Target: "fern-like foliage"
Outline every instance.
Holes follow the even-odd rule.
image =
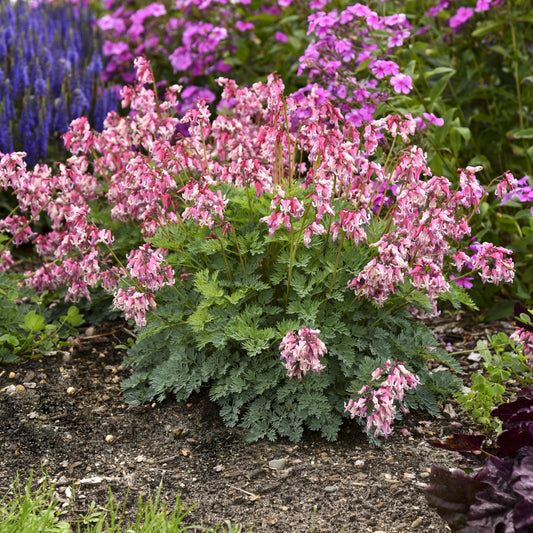
[[[248,204],[245,193],[233,190],[232,197],[241,210],[238,214],[246,231],[239,231],[237,239],[230,231],[208,239],[210,232],[191,223],[182,232],[179,225],[164,228],[153,238],[153,244],[176,251],[168,257],[177,270],[186,273],[177,291],[169,288],[159,294],[157,313],[150,318],[127,357],[134,373],[122,384],[128,403],[135,404],[159,400],[171,395],[183,401],[194,392],[207,387],[212,400],[218,404],[226,425],[247,428],[249,439],[286,437],[294,441],[300,440],[305,427],[319,432],[327,439],[334,440],[345,417],[344,403],[371,379],[372,372],[387,360],[405,362],[407,367],[421,378],[424,384],[406,396],[406,406],[437,414],[439,394],[453,394],[458,382],[450,372],[428,374],[426,364],[429,356],[458,371],[457,363],[445,352],[436,348],[436,338],[422,322],[414,320],[405,309],[407,300],[402,293],[382,307],[355,298],[345,287],[371,258],[372,249],[339,242],[333,243],[324,236],[313,239],[309,246],[300,245],[294,255],[287,246],[287,235],[268,236],[266,225],[257,219],[270,211],[266,202],[261,213],[261,202],[253,214],[246,211]],[[280,359],[279,345],[284,335],[303,326],[318,328],[329,353],[322,360],[325,367],[320,373],[307,373],[302,380],[288,378]],[[291,270],[290,285],[287,274]]]

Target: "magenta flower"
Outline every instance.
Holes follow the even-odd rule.
[[[475,279],[474,278],[470,276],[463,277],[459,277],[452,275],[451,274],[450,279],[451,280],[455,281],[456,285],[457,285],[465,289],[469,289],[473,287],[473,283],[471,282]]]
[[[288,38],[286,34],[282,32],[278,31],[276,32],[275,33],[275,38],[278,42],[282,42],[284,43],[288,42]]]
[[[454,29],[459,27],[465,23],[469,19],[474,15],[474,10],[469,7],[459,7],[455,15],[451,16],[449,20],[449,24],[450,28]]]
[[[281,354],[280,359],[285,360],[284,365],[287,369],[287,373],[290,379],[296,375],[299,381],[309,371],[313,371],[319,373],[324,367],[318,359],[327,353],[327,349],[324,343],[316,336],[320,333],[319,329],[314,330],[304,327],[299,330],[298,335],[293,332],[288,332],[283,339],[279,347]]]
[[[489,11],[492,3],[492,0],[477,0],[475,11],[478,12]]]
[[[444,125],[444,120],[445,119],[436,117],[433,113],[423,113],[423,116],[428,123],[433,124],[440,127]]]
[[[238,20],[235,24],[236,29],[237,29],[242,32],[246,31],[251,30],[254,28],[254,24],[250,22],[246,22]]]
[[[404,93],[402,94],[407,94],[411,91],[412,87],[412,80],[410,76],[402,74],[397,74],[391,78],[391,84],[395,92],[399,94]]]

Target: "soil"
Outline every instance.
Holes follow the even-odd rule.
[[[0,495],[6,494],[17,472],[23,484],[34,470],[34,484],[45,470],[55,485],[55,497],[66,512],[62,519],[74,520],[87,513],[93,501],[99,509],[107,504],[110,488],[116,503],[126,502],[127,518],[134,519],[139,496],[152,498],[159,489],[170,510],[179,495],[187,506],[198,504],[185,519],[185,524],[212,527],[227,520],[243,525],[243,531],[270,532],[436,532],[450,531],[442,520],[425,502],[424,493],[432,463],[449,468],[458,465],[459,456],[430,446],[427,441],[460,432],[477,432],[452,399],[444,404],[442,416],[431,420],[426,414],[412,413],[396,424],[393,435],[378,448],[369,446],[359,426],[353,420],[345,422],[337,442],[329,442],[310,432],[297,444],[287,441],[246,443],[242,430],[226,428],[206,393],[198,393],[185,402],[173,402],[137,407],[125,405],[119,382],[130,372],[121,366],[125,353],[113,346],[124,343],[130,333],[124,323],[112,323],[85,330],[68,351],[0,367]],[[457,350],[473,350],[478,340],[499,330],[512,331],[510,323],[476,324],[469,320],[439,319],[431,325],[445,344],[449,343]],[[460,359],[466,384],[471,373],[479,369],[479,363],[467,358],[468,352]]]

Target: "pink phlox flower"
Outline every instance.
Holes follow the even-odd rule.
[[[322,12],[313,13],[309,15],[308,20],[309,24],[307,34],[309,35],[314,32],[320,38],[327,37],[327,29],[336,25],[338,20],[338,15],[337,11],[332,11],[328,13],[321,11]]]
[[[475,10],[475,12],[482,12],[490,10],[492,2],[492,0],[477,0]]]
[[[442,0],[436,5],[430,8],[425,14],[425,16],[430,16],[437,17],[440,12],[449,7],[450,1],[448,0]]]
[[[275,33],[275,37],[276,41],[284,43],[287,43],[289,39],[285,33],[278,31],[276,32]]]
[[[469,19],[474,15],[474,10],[469,7],[459,7],[456,12],[449,20],[449,24],[450,28],[455,29],[459,27],[465,23]]]
[[[405,39],[407,39],[411,34],[409,31],[405,30],[398,30],[393,32],[392,36],[388,38],[388,46],[392,48],[395,47],[401,47],[404,43]]]
[[[393,76],[399,74],[399,69],[398,65],[394,61],[386,60],[377,60],[369,67],[377,79],[381,79],[387,76]]]
[[[154,294],[147,292],[139,292],[135,287],[131,286],[125,290],[119,287],[114,296],[113,305],[114,309],[123,311],[125,319],[128,320],[132,319],[135,320],[137,327],[142,329],[146,324],[146,313],[151,309],[156,309],[156,304]]]
[[[127,43],[123,41],[115,41],[105,40],[102,46],[102,53],[106,56],[119,56],[127,54],[129,55],[129,47]]]
[[[296,375],[299,381],[309,371],[313,371],[318,373],[325,368],[318,359],[327,353],[327,349],[322,340],[318,338],[319,329],[310,329],[303,326],[296,335],[293,331],[286,333],[279,347],[281,354],[280,359],[285,361],[283,364],[287,370],[288,377],[291,379]]]
[[[444,120],[445,119],[436,117],[433,113],[428,113],[424,112],[423,115],[424,119],[430,124],[433,124],[439,127],[444,125]]]
[[[312,9],[323,9],[326,5],[330,3],[331,0],[311,0],[309,3],[309,8]],[[283,0],[279,0],[280,3]]]
[[[113,29],[115,36],[118,36],[125,32],[125,23],[123,19],[119,17],[115,17],[112,15],[107,14],[97,20],[97,25],[103,32],[107,32]]]
[[[469,289],[473,287],[473,283],[471,282],[475,279],[474,278],[469,276],[463,277],[458,277],[454,275],[450,275],[450,280],[455,281],[456,285],[466,289]]]
[[[254,24],[251,22],[247,22],[239,20],[235,24],[236,29],[237,29],[242,32],[254,29]]]
[[[391,78],[390,82],[395,92],[399,94],[409,94],[412,88],[412,80],[410,76],[402,74],[397,74]]]

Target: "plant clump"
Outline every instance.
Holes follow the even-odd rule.
[[[249,438],[286,436],[297,441],[306,426],[333,440],[345,415],[345,403],[371,382],[377,368],[395,366],[385,388],[394,390],[393,376],[407,376],[407,386],[396,390],[392,401],[401,401],[404,410],[417,407],[438,414],[438,395],[457,392],[460,381],[448,372],[437,377],[427,371],[427,359],[436,359],[457,370],[457,362],[436,346],[436,339],[418,317],[436,315],[439,298],[458,306],[473,304],[456,280],[478,273],[483,283],[511,282],[514,274],[508,249],[481,242],[470,246],[469,220],[487,194],[476,178],[477,167],[460,168],[458,189],[445,177],[433,175],[420,148],[409,143],[416,126],[412,117],[388,116],[356,128],[328,101],[315,94],[285,97],[282,80],[273,76],[246,89],[225,78],[219,80],[226,109],[213,119],[205,101],[190,109],[182,119],[173,116],[181,87],[170,86],[165,101],[160,101],[147,60],[137,58],[137,83],[122,89],[122,106],[131,110],[128,116],[109,113],[102,134],[91,130],[85,118],[74,120],[64,142],[72,155],[55,176],[46,165],[27,171],[19,153],[2,156],[1,186],[13,189],[22,210],[8,244],[33,243],[44,264],[26,275],[26,284],[39,291],[54,291],[66,285],[65,300],[75,302],[100,285],[114,296],[114,306],[136,322],[140,332],[127,360],[134,374],[122,384],[129,403],[141,403],[173,395],[180,400],[207,385],[227,424],[249,428]],[[39,216],[47,216],[53,230],[36,236],[28,229]],[[398,411],[389,409],[389,417],[374,428],[375,436],[386,434]],[[508,190],[516,185],[509,172],[502,177]],[[4,246],[4,265],[8,264],[10,251]]]

